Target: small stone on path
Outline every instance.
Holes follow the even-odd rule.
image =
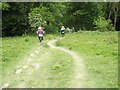
[[[32,65],[37,69],[41,66],[37,63],[33,63]]]
[[[28,66],[26,65],[21,68],[28,68]]]
[[[18,71],[17,69],[15,73],[17,74],[21,73],[22,69],[18,69]]]
[[[39,50],[40,50],[40,48],[36,48]]]
[[[31,61],[33,59],[28,59],[28,61]]]
[[[31,57],[35,57],[35,55],[31,53],[30,55]]]
[[[4,88],[6,88],[10,85],[7,83],[3,85],[0,89],[1,90]]]
[[[25,83],[20,83],[22,84],[19,84],[17,88],[25,88]]]
[[[48,52],[44,53],[47,54],[48,54]]]
[[[38,54],[39,53],[38,50],[36,50],[34,51]]]
[[[3,85],[3,88],[5,88],[9,86],[9,84],[7,83]]]

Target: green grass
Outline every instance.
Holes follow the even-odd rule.
[[[73,61],[72,57],[68,54],[62,51],[56,50],[54,50],[51,57],[52,57],[51,60],[48,61],[48,69],[50,73],[49,78],[48,77],[50,84],[51,82],[51,88],[66,88],[64,87],[68,88],[69,87],[67,83],[65,82],[70,82],[68,81],[72,80],[73,72],[73,68],[74,70],[73,65]]]
[[[23,56],[27,51],[29,51],[30,48],[36,44],[37,44],[37,38],[33,36],[28,36],[24,37],[22,36],[20,37],[7,37],[2,39],[2,58],[3,64],[8,63],[9,61],[9,63],[13,61],[16,61],[17,58],[21,56],[19,55]]]
[[[68,82],[71,80],[72,76],[73,68],[72,57],[68,54],[62,51],[51,49],[47,44],[48,40],[50,40],[54,38],[58,38],[57,36],[53,35],[47,35],[45,36],[45,40],[43,43],[43,47],[38,54],[34,57],[30,57],[30,53],[35,53],[35,51],[39,46],[38,47],[39,42],[37,37],[33,36],[28,36],[22,37],[24,36],[18,37],[9,37],[3,38],[2,43],[3,41],[3,45],[2,47],[3,51],[2,55],[3,53],[2,60],[3,58],[2,67],[3,65],[2,70],[4,70],[0,73],[2,73],[2,85],[7,83],[9,84],[8,88],[18,88],[23,87],[30,88],[34,87],[35,88],[51,88],[56,87],[56,88],[68,87]],[[29,67],[25,69],[23,69],[21,73],[17,75],[16,73],[15,75],[16,70],[21,69],[23,65],[28,65]],[[36,69],[35,66],[32,65],[36,63],[40,64],[40,65],[39,69]],[[30,62],[28,62],[29,57],[30,58],[33,60]]]
[[[1,73],[2,77],[2,82],[3,80],[3,75],[6,74],[7,74],[7,71],[8,73],[10,68],[15,66],[17,63],[19,61],[24,58],[25,55],[31,48],[32,47],[36,44],[37,44],[37,37],[33,36],[17,36],[15,37],[8,37],[2,38],[2,61],[0,63],[2,65],[1,69],[2,67],[2,73],[1,71],[2,75]],[[10,71],[11,73],[11,70]]]
[[[28,52],[24,59],[20,60],[14,67],[8,67],[10,68],[6,71],[3,71],[3,84],[5,83],[9,83],[9,87],[7,88],[17,88],[21,86],[21,87],[34,88],[59,88],[68,87],[68,82],[71,80],[73,72],[72,66],[73,68],[72,58],[67,54],[63,52],[58,50],[54,50],[49,48],[42,48],[42,49],[38,55],[35,58],[31,58],[34,60],[30,62],[27,62],[29,55],[28,53],[33,53],[33,49],[31,52]],[[21,74],[16,75],[15,72],[16,70],[21,68],[21,67],[25,65],[29,65],[29,68],[25,69],[24,68]],[[40,68],[39,69],[35,69],[35,67],[31,64],[35,64],[33,63],[38,63],[40,64]],[[29,73],[33,70],[33,71],[30,75]]]
[[[30,36],[10,37],[6,37],[2,39],[2,60],[4,60],[0,63],[3,67],[1,68],[3,69],[2,74],[2,85],[6,83],[10,83],[8,88],[16,88],[21,87],[32,88],[68,88],[70,87],[70,83],[69,83],[74,77],[73,73],[75,68],[74,69],[73,61],[72,57],[68,54],[62,51],[55,49],[51,49],[47,44],[48,41],[55,38],[59,38],[59,36],[53,35],[46,35],[43,47],[38,54],[34,57],[30,57],[30,53],[35,53],[35,51],[38,47],[39,41],[37,37],[38,36]],[[59,46],[64,47],[75,52],[82,57],[83,61],[85,65],[85,71],[87,75],[85,81],[81,83],[84,84],[85,88],[117,88],[118,86],[118,36],[117,38],[118,32],[78,32],[80,33],[75,33],[67,34],[64,39],[58,40],[55,45]],[[25,65],[28,65],[29,67],[23,70],[20,74],[16,75],[15,72],[16,70],[21,68],[21,67]],[[32,65],[36,63],[39,63],[40,65],[39,69],[37,69]],[[33,59],[33,61],[29,62],[28,61],[29,57]]]
[[[24,56],[26,52],[28,52],[31,48],[32,46],[32,49],[35,45],[39,44],[39,40],[38,40],[37,36],[19,36],[15,37],[6,37],[2,39],[2,64],[6,64],[9,63],[9,64],[14,62],[18,60],[19,60],[20,57]],[[54,38],[56,36],[50,35],[46,35],[45,38],[46,40],[50,40]]]
[[[47,48],[44,48],[40,57],[41,60],[37,60],[43,62],[41,63],[41,67],[40,69],[35,71],[34,74],[31,75],[32,78],[30,79],[28,83],[29,83],[27,87],[31,88],[32,87],[37,88],[35,87],[40,88],[63,88],[68,87],[68,83],[71,79],[72,78],[72,74],[73,68],[72,70],[73,65],[71,57],[69,57],[69,55],[61,51],[49,49],[50,48],[45,49]],[[47,52],[48,53],[46,58],[46,55],[43,54]],[[60,57],[62,56],[64,55],[64,57]]]
[[[117,88],[118,86],[118,32],[93,32],[85,31],[87,32],[81,31],[83,32],[67,34],[64,39],[57,41],[56,44],[57,46],[61,46],[69,49],[70,50],[77,52],[80,56],[81,55],[84,60],[85,66],[86,71],[89,77],[86,78],[86,87],[101,88]]]
[[[30,36],[22,36],[10,37],[6,37],[2,38],[2,52],[1,54],[2,58],[0,62],[0,65],[3,67],[0,67],[0,70],[5,71],[0,73],[4,73],[8,71],[10,67],[14,67],[19,62],[23,59],[24,59],[25,55],[28,54],[29,51],[31,51],[31,49],[35,48],[39,43],[38,37],[37,36],[33,36],[29,35]],[[56,36],[52,35],[45,35],[45,39],[48,40],[52,39]]]

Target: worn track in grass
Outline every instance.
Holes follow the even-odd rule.
[[[73,60],[75,68],[74,71],[74,75],[73,73],[74,77],[69,83],[71,88],[81,88],[86,86],[83,84],[86,76],[86,72],[85,74],[83,59],[78,55],[76,55],[78,54],[74,52],[69,50],[62,47],[55,46],[55,42],[58,40],[52,40],[48,42],[48,44],[51,48],[56,49],[62,50],[63,51],[67,53],[72,56],[74,61]],[[61,37],[60,39],[62,39]]]

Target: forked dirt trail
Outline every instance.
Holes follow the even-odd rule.
[[[74,61],[73,60],[75,68],[74,71],[74,75],[73,73],[74,77],[69,83],[71,85],[68,87],[73,88],[82,88],[86,86],[83,84],[86,76],[84,68],[83,59],[78,55],[74,52],[64,48],[60,47],[58,47],[54,45],[57,40],[51,40],[53,41],[49,41],[48,44],[51,48],[58,49],[63,51],[71,55],[72,56]]]

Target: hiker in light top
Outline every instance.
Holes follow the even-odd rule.
[[[70,33],[70,31],[69,27],[67,27],[66,32],[69,33]]]
[[[63,37],[65,33],[65,29],[63,25],[60,30],[60,31],[62,35],[62,37]]]
[[[75,28],[73,26],[72,31],[73,32],[75,32]]]
[[[38,27],[38,31],[35,33],[39,36],[38,37],[41,45],[42,39],[43,41],[43,36],[45,32],[45,31],[42,30],[42,27]]]

